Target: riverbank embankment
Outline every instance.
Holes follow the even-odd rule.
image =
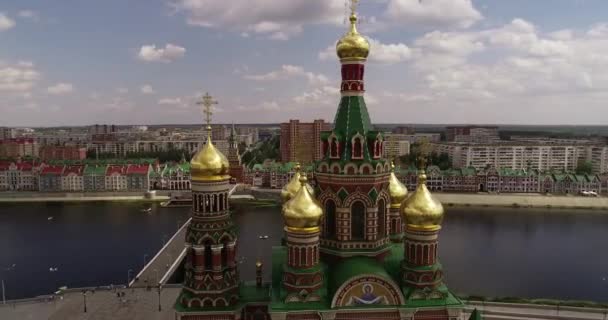
[[[108,201],[146,201],[150,202],[165,201],[169,199],[168,192],[158,192],[153,196],[149,196],[142,192],[58,192],[0,192],[0,203],[38,202],[85,202]]]
[[[468,193],[454,193],[434,192],[433,194],[445,207],[454,206],[489,207],[538,208],[582,209],[589,209],[608,210],[608,197],[587,197],[572,195],[551,195],[535,194],[531,193],[527,194],[506,194]],[[251,194],[260,199],[271,199],[280,201],[280,189],[269,189],[255,188],[250,190]]]

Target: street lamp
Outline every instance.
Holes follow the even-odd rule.
[[[144,268],[146,266],[148,254],[144,254],[143,258],[144,260]]]
[[[1,280],[2,294],[2,298],[3,304],[6,304],[5,284],[4,279]],[[14,270],[14,269],[16,266],[16,264],[12,264],[12,266],[5,268],[5,271],[9,271]]]
[[[162,240],[162,246],[164,247],[167,241],[168,237],[166,234],[164,234]]]
[[[86,290],[83,290],[82,292],[84,303],[84,313],[87,313],[86,297]]]
[[[161,294],[162,286],[159,282],[158,287],[158,310],[159,312],[162,311],[161,300]]]
[[[133,270],[132,269],[128,269],[127,276],[127,288],[129,287],[130,279],[130,275],[132,271],[133,273]]]

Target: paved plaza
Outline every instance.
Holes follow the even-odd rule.
[[[0,305],[0,319],[5,320],[97,320],[103,319],[122,320],[146,320],[174,319],[173,305],[181,288],[164,288],[161,293],[161,307],[162,311],[158,311],[158,292],[155,288],[149,291],[143,288],[132,288],[128,289],[88,292],[86,298],[87,313],[84,312],[84,298],[82,292],[74,292],[66,293],[54,300],[37,302]],[[117,293],[123,292],[124,296],[118,298]]]

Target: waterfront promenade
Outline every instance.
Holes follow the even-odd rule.
[[[107,201],[165,201],[169,199],[168,192],[164,191],[165,192],[159,192],[153,197],[149,198],[145,196],[144,192],[59,192],[55,193],[45,192],[0,192],[0,203],[36,202],[84,202]]]
[[[596,197],[586,197],[575,195],[547,195],[535,193],[490,194],[486,193],[457,193],[433,192],[433,195],[445,206],[462,206],[485,207],[517,207],[540,208],[581,209],[608,209],[608,197],[604,196]],[[257,198],[270,199],[280,201],[280,189],[256,188],[250,188],[250,192]]]

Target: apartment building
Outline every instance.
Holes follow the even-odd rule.
[[[447,141],[454,142],[484,143],[491,143],[500,140],[498,133],[498,127],[494,126],[450,126],[446,128],[446,135]]]
[[[383,142],[384,157],[388,159],[394,159],[399,157],[410,153],[410,142],[406,140],[400,140],[388,139]]]
[[[328,131],[332,129],[331,123],[327,123],[323,120],[315,120],[311,123],[300,123],[299,120],[291,120],[287,123],[281,123],[280,148],[282,162],[293,162],[310,163],[321,159],[322,155],[321,144],[321,132]]]

